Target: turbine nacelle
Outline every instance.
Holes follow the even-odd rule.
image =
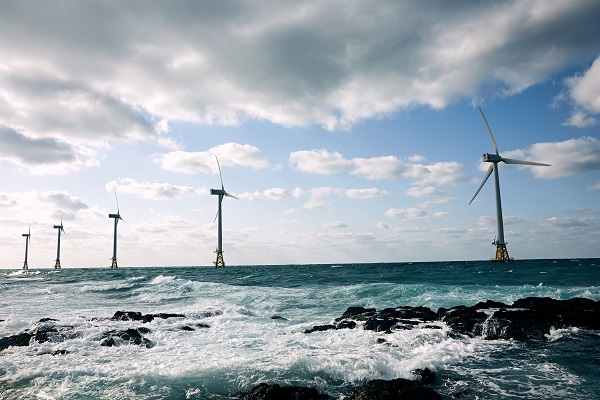
[[[58,229],[64,233],[65,232],[63,226],[64,225],[54,225],[54,229]]]
[[[119,214],[109,214],[108,217],[111,218],[121,219],[122,221],[122,219]]]
[[[503,161],[502,157],[496,154],[494,154],[484,153],[482,157],[483,162],[499,162]]]

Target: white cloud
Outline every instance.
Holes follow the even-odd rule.
[[[354,199],[366,199],[384,196],[391,194],[389,192],[384,190],[380,190],[376,188],[369,188],[367,189],[347,189],[344,193],[346,197]]]
[[[595,190],[600,190],[600,181],[592,185],[588,186],[588,190],[592,191]]]
[[[382,222],[377,222],[377,223],[369,225],[374,228],[382,230],[389,229],[389,225]]]
[[[218,158],[220,166],[236,166],[236,165],[258,169],[269,168],[269,162],[262,152],[257,148],[247,144],[243,145],[236,143],[228,143],[211,148],[208,151],[198,152],[176,151],[154,156],[154,162],[160,165],[163,169],[176,172],[188,174],[202,173],[205,174],[218,174],[218,166],[215,159],[215,154]]]
[[[522,1],[509,3],[451,4],[441,1],[426,4],[385,1],[376,7],[366,1],[352,1],[342,4],[325,2],[268,4],[263,2],[243,4],[198,3],[176,8],[167,3],[80,3],[66,7],[59,4],[25,2],[3,8],[3,22],[0,27],[0,53],[3,57],[0,72],[0,125],[26,133],[35,138],[55,137],[90,146],[119,141],[148,140],[167,130],[170,120],[207,124],[236,125],[253,118],[287,126],[321,125],[328,129],[347,129],[362,120],[390,115],[399,109],[419,105],[442,108],[457,98],[515,94],[542,81],[561,70],[596,55],[600,39],[597,24],[598,2]],[[569,82],[573,97],[581,106],[598,110],[598,61],[587,72]],[[78,21],[76,34],[72,22]]]
[[[532,174],[537,178],[551,179],[581,174],[583,173],[600,170],[600,140],[592,137],[583,137],[576,139],[571,139],[560,142],[554,142],[538,143],[531,146],[526,152],[531,160],[542,160],[552,165],[551,167],[531,167]]]
[[[22,134],[10,128],[0,126],[0,159],[11,163],[35,175],[64,175],[85,169],[99,166],[95,151],[89,148],[70,144],[59,139],[51,138],[32,138]]]
[[[572,99],[578,107],[582,108],[588,112],[596,114],[600,114],[600,56],[592,64],[589,69],[582,74],[568,79],[567,84]],[[580,127],[589,126],[589,121],[594,120],[597,124],[597,120],[592,118],[578,117],[578,120],[584,124]],[[584,112],[573,112],[585,116]],[[573,116],[570,118],[573,120]]]
[[[242,193],[237,196],[241,199],[252,200],[258,199],[277,200],[281,200],[289,197],[293,197],[293,193],[291,193],[285,189],[281,188],[271,188],[265,190],[261,192],[259,191]]]
[[[332,221],[334,222],[325,223],[321,225],[324,228],[340,229],[347,228],[347,226],[344,222],[340,221]]]
[[[325,187],[318,187],[310,190],[310,197],[308,201],[303,205],[304,208],[309,209],[316,209],[324,207],[328,205],[329,203],[327,199],[329,196],[343,194],[343,190],[339,188]]]
[[[289,161],[290,166],[302,172],[321,174],[325,175],[335,173],[346,171],[351,167],[351,162],[347,161],[340,153],[336,152],[332,153],[323,149],[321,150],[299,151],[293,152],[290,154]]]
[[[394,156],[384,156],[368,158],[360,158],[346,159],[338,152],[331,152],[324,149],[320,150],[298,151],[290,153],[289,163],[291,167],[299,171],[324,175],[344,172],[370,180],[409,178],[417,179],[416,185],[457,185],[469,180],[461,163],[455,162],[438,162],[427,165],[407,163]]]
[[[427,217],[427,212],[422,209],[416,208],[400,209],[392,208],[387,210],[385,214],[388,217],[400,218],[405,220],[409,220],[420,219]]]
[[[476,219],[477,226],[487,227],[490,226],[496,227],[496,218],[489,216],[481,216]],[[507,225],[519,223],[523,221],[522,217],[518,216],[503,216],[503,221],[504,225]]]
[[[432,186],[413,186],[406,191],[406,194],[413,197],[429,197],[438,196],[444,193],[444,192]]]
[[[129,178],[119,178],[118,180],[109,182],[105,184],[106,191],[111,191],[116,190],[117,193],[123,193],[132,194],[145,199],[160,200],[164,201],[189,195],[195,195],[199,193],[208,193],[207,188],[195,188],[187,186],[183,186],[173,185],[169,183],[160,183],[138,182],[136,180]]]
[[[578,111],[574,110],[571,114],[570,118],[562,125],[567,126],[571,126],[579,128],[584,128],[596,125],[599,123],[598,119],[590,116],[586,113],[582,111]]]
[[[557,217],[551,217],[542,223],[542,225],[550,226],[561,229],[567,229],[586,226],[588,225],[584,218],[580,218],[564,217],[563,218]]]

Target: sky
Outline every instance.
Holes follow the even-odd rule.
[[[499,169],[507,249],[514,259],[600,257],[600,2],[594,0],[442,1],[196,1],[0,1],[0,224],[0,268],[22,268],[25,252],[25,235],[30,229],[29,268],[54,268],[58,226],[62,218],[61,267],[110,267],[114,221],[107,216],[119,209],[118,266],[209,266],[216,259],[218,198],[209,191],[222,185],[215,157],[219,159],[225,189],[240,199],[223,199],[223,253],[226,265],[247,265],[484,260],[494,257],[496,229],[493,178],[488,181],[472,203],[468,204],[488,169],[480,155],[495,151],[478,106],[483,110],[503,157],[549,163],[551,167],[502,165]]]

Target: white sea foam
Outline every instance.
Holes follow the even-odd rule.
[[[152,284],[156,285],[166,283],[170,283],[174,281],[176,277],[174,276],[168,276],[158,275],[158,276],[154,278],[149,282]]]
[[[449,382],[467,381],[484,391],[475,393],[482,398],[558,398],[577,387],[578,376],[550,361],[543,351],[532,355],[524,345],[503,341],[494,341],[455,336],[444,323],[437,323],[437,329],[423,323],[412,330],[400,330],[387,334],[359,329],[304,333],[305,329],[330,322],[341,315],[347,307],[356,305],[380,309],[402,305],[425,306],[432,308],[471,305],[489,299],[508,303],[525,296],[572,297],[579,294],[591,298],[600,296],[597,287],[556,287],[525,284],[505,285],[402,283],[381,282],[338,284],[308,284],[298,287],[243,286],[231,284],[239,279],[257,274],[243,272],[226,283],[208,282],[200,273],[196,276],[147,269],[142,272],[121,270],[88,278],[83,274],[75,279],[69,270],[59,275],[44,271],[44,283],[7,276],[1,295],[0,338],[34,328],[41,317],[55,317],[59,326],[73,326],[68,340],[37,343],[24,347],[10,347],[0,354],[0,384],[7,398],[23,399],[36,398],[208,398],[212,395],[232,396],[261,382],[313,386],[334,396],[370,379],[411,378],[413,369],[427,367],[439,373],[456,372],[462,379]],[[155,344],[151,349],[130,344],[114,347],[99,346],[105,332],[139,327],[150,329],[144,336]],[[110,319],[116,310],[138,311],[143,313],[176,312],[186,317],[157,319],[145,324],[139,321],[114,321]],[[573,331],[554,330],[547,335],[552,344],[560,338]],[[271,319],[275,314],[286,319]],[[194,331],[181,330],[185,325]],[[69,353],[52,355],[62,350]]]

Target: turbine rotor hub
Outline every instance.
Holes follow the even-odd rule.
[[[482,160],[485,162],[500,162],[502,161],[502,157],[496,154],[483,153]]]

